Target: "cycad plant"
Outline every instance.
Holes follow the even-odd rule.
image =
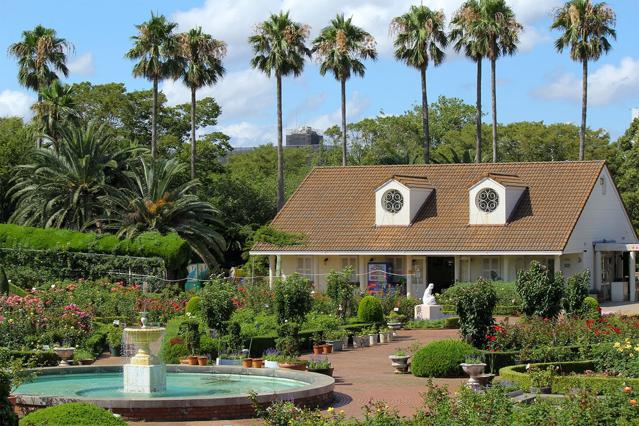
[[[615,25],[616,17],[613,9],[603,2],[594,4],[589,0],[571,0],[555,12],[552,28],[563,32],[554,44],[558,52],[562,52],[569,48],[570,58],[575,61],[582,62],[582,109],[579,148],[579,160],[584,160],[585,150],[585,136],[587,120],[588,63],[590,61],[596,61],[604,54],[608,53],[612,47],[609,38],[616,39]]]
[[[364,76],[366,68],[362,61],[366,59],[376,60],[377,56],[374,38],[366,31],[352,23],[352,18],[346,18],[342,13],[331,20],[330,25],[322,29],[319,36],[313,42],[313,51],[318,57],[320,61],[320,73],[323,77],[328,72],[333,74],[334,78],[340,82],[341,90],[342,160],[342,165],[347,166],[346,107],[346,81],[353,75]]]
[[[445,55],[443,49],[448,45],[448,39],[445,30],[445,17],[443,11],[434,11],[425,6],[411,6],[409,12],[393,19],[390,30],[396,34],[394,42],[395,57],[420,71],[422,91],[422,122],[424,134],[424,163],[430,163],[430,156],[429,114],[428,105],[426,72],[430,63],[436,66],[441,64]]]
[[[168,160],[161,159],[148,161],[142,158],[135,170],[128,173],[129,184],[121,188],[111,187],[101,199],[107,209],[107,213],[103,220],[107,229],[115,231],[119,237],[131,238],[145,231],[157,231],[163,234],[174,232],[187,241],[194,252],[211,267],[217,266],[222,259],[227,246],[219,230],[223,227],[218,212],[210,203],[202,201],[194,194],[199,182],[195,180],[179,183],[188,166],[174,159]]]
[[[40,100],[31,107],[35,113],[35,120],[41,133],[43,133],[52,143],[55,150],[58,151],[58,140],[63,127],[77,121],[78,115],[74,98],[73,86],[60,84],[59,79],[53,82],[41,92]]]

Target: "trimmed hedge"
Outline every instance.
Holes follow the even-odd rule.
[[[20,420],[20,426],[66,426],[70,425],[79,426],[127,426],[126,422],[109,411],[91,404],[74,402],[76,403],[67,403],[38,410],[29,414]]]
[[[361,299],[358,308],[358,319],[363,322],[378,323],[384,322],[384,315],[382,306],[381,301],[377,298],[373,296],[368,295]]]
[[[415,320],[409,321],[405,324],[404,328],[409,329],[455,329],[459,328],[459,317],[451,317],[435,320]]]
[[[465,375],[460,366],[465,360],[468,355],[477,354],[478,352],[474,347],[462,341],[449,339],[432,342],[419,350],[412,356],[411,368],[412,374],[418,377],[462,377]]]
[[[532,364],[529,366],[543,369],[552,366],[559,368],[561,375],[554,376],[552,387],[553,393],[570,393],[574,388],[583,389],[589,389],[596,392],[608,389],[612,386],[616,386],[620,387],[625,385],[630,386],[635,388],[639,387],[639,378],[610,377],[578,375],[585,371],[594,369],[594,361],[590,360],[583,361],[557,362]],[[512,382],[524,389],[528,389],[531,384],[529,376],[526,372],[526,365],[520,365],[510,366],[499,369],[499,375],[501,380],[507,380]]]
[[[36,367],[49,367],[58,366],[60,359],[53,351],[9,351],[8,356],[12,359],[19,359],[23,360],[23,362],[28,364],[31,363]]]
[[[486,350],[481,350],[480,352],[483,360],[487,365],[487,372],[494,373],[496,374],[500,369],[517,364],[527,363],[529,360],[521,360],[521,351],[500,351],[494,352]],[[550,355],[555,354],[564,358],[565,359],[552,359],[552,361],[559,362],[566,361],[566,358],[570,358],[574,359],[579,357],[580,355],[581,346],[558,346],[556,347],[545,347],[546,355],[535,359],[552,358]],[[536,350],[541,352],[541,347]]]

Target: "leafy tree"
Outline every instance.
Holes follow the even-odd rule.
[[[42,148],[33,152],[31,162],[17,167],[13,185],[9,192],[17,207],[8,220],[13,223],[32,226],[64,228],[80,230],[104,211],[99,197],[105,195],[109,186],[124,179],[124,173],[133,157],[142,151],[138,148],[132,147],[122,148],[116,145],[102,126],[90,123],[82,127],[71,126],[61,130],[58,152]]]
[[[31,157],[35,145],[36,133],[33,126],[24,124],[21,118],[13,117],[11,118],[0,118],[0,222],[6,221],[11,214],[14,207],[11,198],[8,194],[9,190],[12,185],[10,181],[14,176],[14,167],[18,165],[26,163]]]
[[[223,227],[217,211],[211,204],[201,200],[193,193],[199,184],[198,180],[191,180],[181,184],[177,182],[180,175],[186,171],[187,166],[174,159],[149,161],[141,158],[139,167],[133,172],[128,174],[130,183],[124,188],[108,188],[108,194],[100,198],[101,203],[106,206],[107,214],[103,219],[106,228],[116,231],[119,237],[132,238],[142,232],[155,230],[163,234],[174,232],[187,241],[194,252],[212,269],[218,266],[223,257],[226,244],[223,237],[218,231]]]
[[[55,30],[38,25],[32,30],[23,32],[21,41],[11,44],[8,50],[9,54],[17,58],[19,67],[18,78],[21,85],[38,92],[38,103],[42,100],[41,92],[58,78],[58,72],[67,77],[69,71],[66,62],[67,58],[66,54],[73,46],[63,38],[58,37]],[[38,147],[42,141],[38,139]]]
[[[235,305],[233,304],[233,300],[236,294],[236,290],[232,284],[222,279],[215,279],[205,285],[201,295],[201,303],[203,314],[206,320],[208,327],[213,328],[222,333],[226,330],[225,324],[229,321],[235,309]]]
[[[73,96],[73,86],[63,85],[57,80],[41,91],[40,96],[40,100],[33,105],[32,108],[36,114],[36,121],[41,132],[47,135],[53,146],[56,151],[58,150],[58,138],[60,137],[61,129],[67,124],[76,122],[77,114]]]
[[[321,60],[320,73],[323,77],[327,72],[332,73],[335,79],[339,81],[341,86],[342,143],[342,165],[347,166],[346,111],[346,82],[353,74],[364,77],[366,67],[361,60],[370,59],[375,60],[377,56],[374,38],[367,32],[351,23],[353,18],[345,18],[342,13],[331,20],[330,25],[322,29],[321,33],[313,42],[313,52],[317,54]]]
[[[309,32],[309,26],[291,20],[288,12],[281,12],[277,14],[272,14],[269,19],[259,24],[254,33],[248,38],[254,53],[250,66],[263,72],[268,76],[275,75],[277,87],[277,171],[277,210],[281,209],[285,203],[284,188],[284,159],[282,135],[282,78],[289,75],[298,76],[303,72],[306,57],[311,57],[311,52],[305,45]]]
[[[598,60],[602,54],[608,53],[612,46],[608,38],[616,39],[616,32],[614,28],[616,19],[613,9],[603,2],[594,4],[589,0],[570,0],[555,12],[551,28],[563,32],[555,42],[556,51],[562,52],[566,49],[570,49],[569,53],[572,60],[582,63],[582,111],[580,137],[579,161],[584,159],[587,115],[587,96],[588,62]]]
[[[177,24],[167,21],[163,15],[157,16],[152,13],[149,20],[136,26],[138,34],[132,37],[134,45],[125,55],[130,59],[138,61],[133,68],[133,75],[137,77],[145,77],[153,82],[153,93],[151,121],[151,153],[153,158],[157,158],[157,122],[158,100],[158,84],[160,80],[169,77],[178,77],[179,65],[176,59],[177,41],[173,32]]]
[[[490,332],[494,322],[492,315],[497,302],[497,298],[494,286],[490,283],[480,278],[476,283],[463,288],[456,301],[456,310],[459,316],[460,332],[461,336],[468,342],[479,348],[485,347],[486,337]]]
[[[395,57],[420,71],[422,90],[422,116],[424,135],[424,163],[430,163],[430,155],[429,112],[428,107],[426,69],[431,62],[436,66],[441,64],[445,55],[443,49],[448,45],[448,39],[444,29],[445,23],[445,17],[443,11],[434,11],[425,6],[411,6],[409,12],[393,19],[391,29],[397,34],[394,41]]]
[[[196,160],[196,138],[195,134],[196,126],[196,91],[200,88],[214,84],[222,77],[225,71],[221,61],[226,51],[226,43],[213,39],[210,35],[205,33],[198,27],[177,36],[181,61],[180,77],[191,91],[191,178],[195,180]]]
[[[288,322],[301,324],[312,307],[313,299],[311,293],[313,288],[311,282],[307,279],[298,274],[294,274],[284,279],[278,279],[275,284],[274,292],[275,298],[274,303],[278,321],[281,324]]]
[[[523,302],[522,309],[525,315],[530,316],[539,316],[545,318],[554,318],[559,314],[561,307],[561,302],[564,291],[564,281],[561,274],[557,274],[553,277],[549,270],[543,265],[533,260],[530,265],[529,269],[518,273],[516,282],[517,290]]]

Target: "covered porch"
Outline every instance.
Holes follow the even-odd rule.
[[[625,301],[634,302],[638,300],[637,295],[636,262],[636,252],[639,251],[639,244],[630,244],[601,242],[594,244],[594,253],[593,290],[599,294],[600,301],[624,302]]]

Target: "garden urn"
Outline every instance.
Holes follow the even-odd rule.
[[[396,374],[404,374],[408,372],[408,361],[410,357],[407,355],[390,355],[389,358],[391,360],[391,364],[394,369]]]
[[[478,377],[482,375],[486,366],[486,363],[462,363],[460,365],[465,373],[469,375],[469,379],[466,386],[474,390],[479,390],[481,386],[479,381]]]

